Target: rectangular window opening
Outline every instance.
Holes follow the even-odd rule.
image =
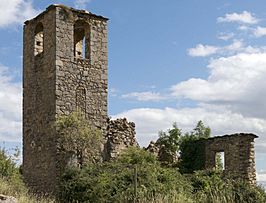
[[[222,170],[225,170],[225,154],[222,150],[222,152],[217,152],[216,154],[215,161],[215,165],[216,169],[224,171]]]

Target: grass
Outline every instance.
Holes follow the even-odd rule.
[[[242,203],[246,202],[251,203],[257,203],[262,201],[256,200],[251,197],[249,200],[244,200],[241,193],[234,193],[233,188],[227,187],[229,188],[219,188],[215,186],[201,191],[198,191],[193,194],[186,195],[188,194],[171,192],[167,195],[156,195],[153,197],[145,197],[145,196],[135,202],[140,203]],[[20,203],[56,203],[56,201],[52,199],[46,198],[37,198],[37,196],[30,194],[25,186],[22,182],[21,179],[7,180],[3,178],[0,178],[0,194],[11,196],[15,197],[18,201]],[[239,201],[236,202],[236,195],[240,195],[238,196]],[[120,203],[124,203],[128,201],[123,201]]]
[[[29,194],[28,190],[21,180],[17,179],[7,180],[3,178],[0,178],[0,194],[11,196],[15,197],[18,201],[20,203],[55,203],[55,201],[51,199],[45,198],[36,198],[38,197],[30,194]]]

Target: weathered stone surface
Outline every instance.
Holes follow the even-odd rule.
[[[11,196],[8,196],[0,194],[0,203],[18,203],[17,199]]]
[[[252,185],[256,183],[255,156],[254,147],[254,139],[258,137],[256,135],[248,133],[236,133],[236,134],[220,136],[209,138],[210,139],[199,141],[205,145],[205,169],[211,169],[215,167],[215,159],[216,153],[224,152],[224,164],[225,162],[224,174],[234,178],[238,178],[249,181]]]
[[[179,157],[178,157],[177,153],[172,154],[174,153],[168,151],[164,145],[160,143],[159,138],[156,142],[152,141],[151,140],[150,144],[144,149],[155,155],[157,158],[161,163],[165,163],[169,164],[169,163],[173,164],[177,162]]]
[[[78,109],[85,113],[92,126],[99,128],[105,137],[107,126],[107,43],[107,19],[103,17],[87,12],[66,7],[62,5],[52,5],[43,12],[33,19],[25,22],[24,29],[23,72],[23,174],[26,182],[32,190],[44,193],[49,193],[55,191],[56,187],[57,178],[65,164],[59,157],[60,154],[57,148],[57,139],[53,123],[59,115],[66,115]],[[84,54],[82,50],[86,50]]]
[[[123,149],[129,146],[138,146],[135,136],[135,124],[129,122],[125,119],[120,119],[113,121],[109,120],[107,114],[107,66],[108,62],[107,51],[107,19],[103,17],[81,10],[72,9],[62,5],[52,5],[34,19],[25,22],[24,31],[23,83],[23,173],[26,183],[30,186],[31,190],[41,193],[52,193],[56,191],[58,178],[61,172],[71,160],[67,160],[66,156],[61,154],[58,148],[58,141],[53,124],[57,117],[61,115],[67,115],[76,110],[82,111],[93,126],[101,130],[102,134],[106,141],[103,153],[103,160],[109,160],[115,158]]]
[[[135,123],[131,122],[128,122],[126,118],[122,118],[124,119],[109,120],[108,123],[107,133],[106,137],[106,141],[104,149],[104,160],[108,161],[113,159],[117,157],[121,151],[122,151],[130,146],[139,146],[136,140],[135,134]]]
[[[254,139],[259,137],[255,135],[250,133],[236,133],[236,134],[220,136],[212,137],[208,139],[201,139],[196,143],[204,146],[204,151],[205,161],[204,166],[206,167],[201,170],[208,169],[212,169],[216,167],[216,157],[215,159],[217,153],[224,152],[224,175],[228,177],[241,179],[246,180],[252,184],[256,184],[255,156],[254,143]],[[151,141],[149,145],[146,150],[150,152],[156,156],[160,162],[171,161],[175,162],[179,160],[176,154],[172,155],[167,153],[164,149],[164,145],[160,145],[159,139],[155,142]]]
[[[153,154],[154,154],[157,158],[160,150],[160,147],[159,147],[157,142],[151,141],[149,145],[147,145],[149,146],[145,148],[146,150]]]

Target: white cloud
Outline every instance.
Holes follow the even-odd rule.
[[[219,39],[226,41],[233,38],[235,35],[234,33],[218,33],[220,34],[216,37]]]
[[[202,56],[202,57],[211,55],[217,53],[219,49],[218,47],[207,45],[199,44],[194,48],[192,48],[188,49],[188,54],[191,56]]]
[[[113,88],[109,88],[108,92],[111,97],[116,97],[119,91],[117,90],[119,89]]]
[[[262,27],[258,26],[254,31],[254,35],[257,37],[259,37],[266,36],[266,27]]]
[[[75,0],[75,3],[74,4],[76,8],[81,9],[85,9],[86,8],[86,4],[90,3],[92,0]]]
[[[208,67],[211,73],[207,79],[192,78],[177,84],[171,87],[172,95],[178,98],[186,98],[201,102],[218,104],[222,105],[226,105],[233,110],[245,115],[261,117],[266,119],[266,106],[264,101],[266,101],[266,93],[265,89],[266,85],[266,52],[261,53],[240,53],[233,56],[225,57],[221,57],[210,61]]]
[[[242,31],[246,31],[251,30],[251,27],[244,25],[240,25],[238,28],[238,30]]]
[[[240,40],[234,40],[233,43],[227,46],[225,46],[224,50],[229,51],[238,51],[242,50],[243,44],[244,43]]]
[[[259,171],[257,174],[257,181],[266,181],[266,171]]]
[[[201,78],[191,78],[185,81],[177,83],[170,88],[171,95],[162,95],[166,98],[176,99],[177,103],[183,99],[192,100],[196,107],[182,108],[142,108],[132,109],[113,116],[114,118],[119,117],[126,117],[130,120],[136,122],[137,139],[142,146],[146,146],[150,140],[156,140],[158,136],[158,131],[170,128],[173,122],[177,122],[178,126],[185,132],[192,130],[199,119],[201,120],[213,130],[213,135],[219,135],[230,134],[238,132],[249,132],[257,134],[260,137],[255,141],[256,145],[256,152],[266,154],[266,103],[266,93],[265,89],[266,85],[266,49],[262,46],[252,46],[246,45],[247,41],[244,41],[246,35],[238,31],[234,33],[219,33],[218,38],[226,41],[228,40],[233,41],[224,46],[206,45],[200,43],[194,47],[187,50],[189,56],[199,56],[203,57],[208,56],[215,55],[215,58],[211,59],[208,65],[209,77],[205,79]],[[251,13],[245,11],[241,13],[226,14],[226,15],[217,19],[218,22],[235,22],[240,23],[241,29],[250,32],[254,31],[254,25],[260,21]],[[128,98],[141,98],[141,94],[132,93],[127,95]],[[264,29],[257,30],[257,35],[264,35]],[[259,173],[260,180],[266,176]]]
[[[190,56],[197,57],[204,57],[216,54],[227,55],[232,55],[232,54],[245,51],[245,49],[244,44],[242,40],[232,40],[234,41],[230,44],[226,46],[221,47],[215,46],[205,45],[199,44],[194,48],[192,48],[188,49],[188,53]]]
[[[133,99],[135,99],[139,101],[160,101],[166,99],[166,98],[159,93],[155,92],[151,92],[147,91],[148,92],[134,92],[127,94],[122,95],[122,98]]]
[[[156,140],[158,137],[158,130],[165,130],[170,128],[173,122],[177,122],[177,125],[185,132],[191,131],[199,120],[203,120],[204,124],[211,127],[213,135],[220,135],[229,134],[241,131],[242,132],[252,132],[258,135],[263,135],[266,131],[266,121],[261,119],[253,118],[249,117],[245,117],[240,114],[231,112],[230,110],[226,110],[221,108],[210,108],[207,106],[203,106],[195,108],[184,108],[180,109],[168,108],[163,109],[145,108],[134,109],[120,113],[111,117],[117,118],[120,117],[127,117],[129,121],[134,121],[136,124],[137,139],[142,146],[147,146],[150,140]],[[258,139],[266,141],[265,137],[262,136]]]
[[[33,7],[31,1],[23,0],[11,0],[5,1],[1,0],[0,3],[0,27],[5,27],[14,24],[22,24],[24,21],[33,17],[37,14],[37,12]]]
[[[249,12],[248,11],[244,11],[241,13],[234,13],[226,14],[224,15],[226,16],[217,18],[217,22],[234,22],[246,24],[257,24],[259,21],[259,19],[258,19]]]
[[[0,141],[21,141],[22,127],[21,119],[22,109],[22,91],[21,84],[13,81],[12,75],[11,77],[10,69],[6,67],[0,65],[0,124],[1,122],[0,129]]]

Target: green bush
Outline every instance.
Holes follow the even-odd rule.
[[[204,166],[205,162],[205,149],[204,140],[210,138],[211,136],[211,130],[210,128],[205,126],[202,121],[199,121],[194,129],[190,133],[186,133],[186,134],[180,137],[179,145],[180,153],[180,159],[177,165],[178,165],[179,168],[181,173],[193,173],[193,172],[198,170],[202,170],[206,167]],[[222,170],[222,162],[221,155],[217,153],[216,160],[216,168],[220,170]]]
[[[3,178],[10,178],[19,174],[19,172],[18,167],[17,167],[15,162],[11,159],[11,157],[7,155],[5,150],[4,149],[0,149],[0,177]]]
[[[262,203],[266,201],[265,191],[259,187],[251,185],[247,183],[230,179],[224,179],[221,171],[197,171],[192,174],[182,175],[174,167],[162,167],[153,155],[141,149],[135,148],[129,148],[122,153],[116,161],[94,164],[85,165],[82,169],[72,168],[68,169],[62,177],[60,197],[63,202],[131,202],[135,199],[138,202],[184,202],[207,203]],[[137,174],[137,189],[135,192],[135,174],[135,170]]]
[[[50,199],[37,197],[33,194],[28,194],[28,189],[25,185],[23,181],[22,177],[20,173],[19,167],[11,157],[7,155],[7,153],[4,149],[0,149],[0,194],[2,194],[15,197],[18,201],[20,203],[55,203],[55,201]],[[18,151],[16,151],[15,158],[19,155]]]
[[[148,152],[144,151],[143,149],[129,148],[114,162],[97,164],[95,165],[88,165],[81,169],[70,169],[66,171],[62,178],[60,199],[65,202],[131,202],[135,197],[134,175],[136,170],[137,176],[137,190],[136,199],[141,200],[152,201],[155,197],[164,196],[171,194],[182,196],[184,200],[192,189],[189,183],[184,176],[183,176],[175,169],[161,167],[154,156]]]
[[[239,180],[225,179],[220,171],[198,171],[190,176],[191,183],[194,189],[193,192],[193,199],[197,200],[197,202],[202,203],[266,203],[266,194],[264,190],[258,186],[254,186],[246,182]]]
[[[129,148],[122,153],[116,161],[94,164],[90,163],[82,168],[70,168],[66,170],[62,177],[60,188],[60,198],[59,202],[64,202],[69,203],[73,202],[77,203],[88,202],[120,202],[122,203],[131,202],[135,199],[138,203],[239,203],[266,203],[266,192],[260,187],[251,185],[245,182],[231,179],[224,179],[221,171],[197,171],[192,174],[181,175],[177,170],[172,167],[162,167],[153,155],[139,148]],[[27,189],[24,185],[17,166],[7,154],[2,149],[0,159],[1,168],[0,189],[0,193],[16,197],[20,203],[32,203],[36,202],[45,203],[55,203],[55,201],[44,198],[38,198],[33,194],[29,194]],[[135,197],[135,184],[134,186],[135,169],[137,173],[137,188]]]
[[[94,163],[100,161],[100,153],[102,142],[102,135],[99,129],[92,127],[90,122],[86,119],[84,114],[78,111],[72,113],[69,115],[63,115],[57,118],[55,125],[57,131],[59,147],[62,157],[62,159],[70,159],[74,157],[76,158],[78,163],[80,167],[87,162]],[[67,162],[70,160],[66,160]]]

